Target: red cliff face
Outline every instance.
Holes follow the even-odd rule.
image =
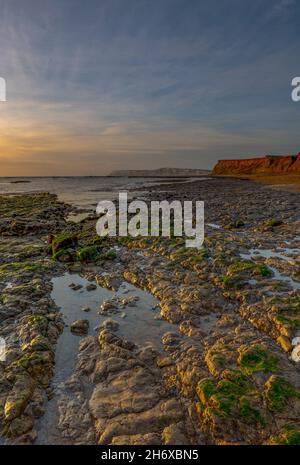
[[[219,160],[213,170],[213,175],[260,174],[281,174],[287,173],[300,174],[300,153],[297,155],[275,156],[266,155],[268,156],[258,158],[231,160]]]

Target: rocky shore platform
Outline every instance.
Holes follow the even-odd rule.
[[[202,250],[187,249],[183,238],[101,238],[96,235],[96,216],[90,215],[78,222],[67,221],[72,208],[48,193],[0,197],[0,334],[6,344],[6,359],[0,362],[0,444],[163,444],[167,445],[224,444],[300,444],[300,194],[273,189],[247,181],[227,178],[201,180],[150,187],[146,200],[205,200],[205,241]]]

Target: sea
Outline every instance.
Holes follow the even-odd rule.
[[[147,193],[148,187],[164,182],[161,178],[106,177],[28,177],[24,178],[16,177],[0,177],[0,194],[11,195],[30,193],[47,192],[56,194],[60,200],[79,208],[89,210],[94,209],[100,200],[114,200],[118,198],[119,192],[128,191],[128,198],[134,197],[136,188],[141,196],[144,190]]]

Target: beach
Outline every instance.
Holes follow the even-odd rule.
[[[86,204],[76,201],[75,183],[68,189],[40,191],[42,184],[33,189],[33,183],[6,185],[6,193],[19,189],[18,195],[0,195],[0,292],[0,336],[6,341],[6,361],[0,362],[0,419],[2,444],[82,444],[119,445],[286,444],[292,444],[299,436],[300,390],[299,364],[300,338],[300,194],[240,179],[207,177],[200,180],[152,182],[141,180],[127,185],[131,197],[146,200],[203,200],[205,204],[205,242],[200,250],[186,248],[182,237],[102,238],[96,235],[95,204],[107,196],[114,200],[116,193],[126,187],[126,181],[106,181],[100,186],[93,181],[85,196]]]

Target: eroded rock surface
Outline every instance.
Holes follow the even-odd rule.
[[[149,199],[205,200],[206,204],[206,237],[202,250],[185,249],[183,238],[127,238],[99,240],[95,235],[95,219],[87,218],[79,224],[66,224],[64,217],[69,208],[51,200],[53,208],[48,210],[50,198],[44,195],[26,200],[22,211],[20,200],[2,199],[0,204],[3,218],[0,245],[0,335],[7,341],[6,362],[0,362],[0,420],[3,436],[12,443],[114,444],[299,444],[300,383],[297,342],[300,336],[299,257],[300,235],[299,194],[276,191],[244,181],[225,179],[211,180],[165,185],[163,193],[153,186]],[[155,296],[159,302],[159,313],[150,308],[154,318],[170,322],[170,330],[164,333],[160,345],[156,347],[143,343],[144,334],[139,334],[139,344],[131,331],[130,338],[124,336],[122,314],[139,309],[140,302],[127,295],[121,299],[112,297],[98,303],[99,319],[111,315],[111,320],[101,324],[93,336],[80,335],[81,341],[76,364],[70,376],[57,386],[51,384],[55,363],[56,342],[64,329],[60,312],[51,298],[51,279],[68,270],[88,278],[91,299],[98,285],[117,293],[125,280]],[[50,430],[43,436],[43,417],[51,420]],[[75,295],[87,289],[83,286],[69,290]],[[41,230],[34,225],[42,220]],[[83,314],[87,319],[93,310]],[[24,225],[29,215],[28,230]],[[49,418],[49,408],[54,409]]]

